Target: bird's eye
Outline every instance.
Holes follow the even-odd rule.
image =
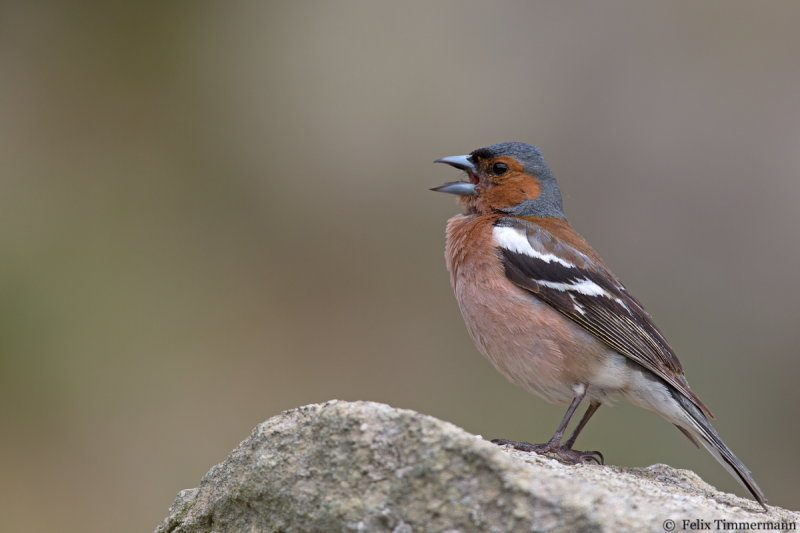
[[[508,170],[508,165],[505,163],[501,162],[497,162],[493,164],[492,169],[493,174],[497,175],[501,175],[506,173]]]

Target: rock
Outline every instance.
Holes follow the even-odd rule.
[[[565,465],[551,458],[500,448],[449,423],[408,410],[396,409],[379,403],[333,401],[289,410],[260,424],[223,462],[213,467],[202,480],[199,488],[181,491],[156,533],[293,532],[521,532],[678,531],[701,528],[704,520],[712,531],[725,529],[714,519],[746,524],[771,522],[791,528],[800,518],[800,514],[774,507],[765,515],[756,502],[717,491],[692,472],[661,465],[639,468],[592,465]]]

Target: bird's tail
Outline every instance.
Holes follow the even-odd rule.
[[[687,426],[675,425],[695,444],[700,443],[746,488],[767,512],[765,495],[753,478],[750,472],[744,464],[723,441],[706,417],[691,401],[678,391],[669,386],[673,397],[687,416]]]

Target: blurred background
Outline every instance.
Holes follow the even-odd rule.
[[[798,64],[800,5],[794,2],[597,2],[115,2],[43,3],[4,2],[0,16],[0,360],[0,531],[149,531],[163,518],[177,491],[193,486],[260,422],[290,407],[332,399],[379,401],[433,415],[481,435],[544,442],[564,412],[506,382],[472,347],[452,295],[442,257],[445,220],[458,211],[454,198],[427,191],[459,174],[431,160],[514,139],[541,146],[561,184],[569,217],[652,314],[681,357],[692,385],[718,416],[716,425],[776,505],[798,508],[798,318],[800,255],[800,68]],[[600,410],[579,441],[579,447],[603,450],[609,463],[640,467],[659,462],[694,470],[721,489],[747,494],[711,457],[654,414],[624,404]]]

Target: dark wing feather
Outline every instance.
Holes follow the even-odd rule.
[[[593,251],[587,254],[577,249],[544,228],[532,222],[504,216],[496,225],[524,232],[531,249],[523,250],[500,246],[506,274],[513,283],[531,292],[616,351],[648,369],[684,394],[710,417],[710,412],[688,386],[679,360],[644,308],[602,263],[591,258],[596,256]],[[554,260],[552,253],[565,260]]]

